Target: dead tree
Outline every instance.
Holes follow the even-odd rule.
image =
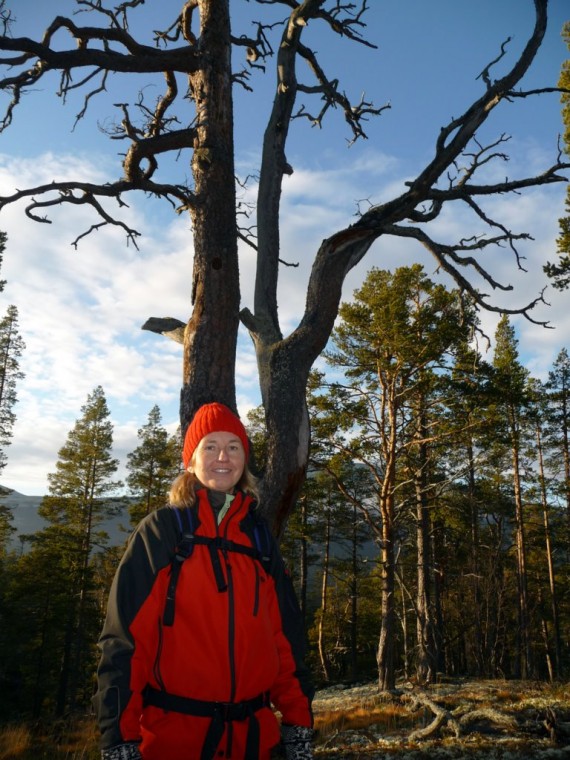
[[[547,0],[534,0],[537,19],[521,56],[504,76],[494,80],[490,71],[505,57],[506,45],[480,75],[482,95],[441,129],[435,140],[434,156],[397,198],[371,207],[350,227],[331,231],[315,253],[304,312],[293,332],[284,338],[278,317],[277,288],[282,253],[280,243],[280,200],[284,178],[293,171],[287,159],[287,138],[294,118],[321,125],[334,109],[344,115],[353,141],[365,136],[365,119],[385,111],[363,98],[354,103],[342,90],[333,72],[325,71],[311,45],[311,27],[324,24],[339,42],[374,46],[363,37],[369,0],[343,4],[335,0],[259,0],[259,14],[283,10],[283,24],[258,21],[256,36],[238,35],[230,27],[230,0],[181,0],[178,17],[164,20],[164,31],[155,32],[153,44],[140,43],[131,33],[131,20],[145,0],[129,0],[106,7],[103,0],[76,0],[78,12],[89,13],[102,25],[79,26],[74,19],[57,16],[39,40],[18,36],[8,0],[0,2],[0,88],[11,95],[0,128],[9,128],[23,95],[45,85],[53,71],[60,73],[59,95],[65,99],[74,89],[86,93],[78,118],[85,118],[94,99],[104,93],[110,74],[133,80],[133,97],[117,106],[119,117],[109,136],[123,146],[122,176],[98,185],[78,179],[22,189],[0,198],[0,208],[24,200],[28,218],[46,223],[50,207],[64,204],[90,206],[98,219],[73,242],[103,225],[118,225],[135,245],[138,234],[120,216],[125,197],[135,191],[166,199],[178,213],[189,213],[192,222],[194,266],[188,290],[193,312],[184,320],[181,425],[184,430],[197,406],[214,398],[235,407],[235,360],[239,320],[247,327],[255,345],[268,437],[268,459],[262,482],[262,501],[277,534],[281,534],[305,475],[309,446],[309,424],[304,393],[310,368],[326,344],[336,318],[344,278],[381,236],[410,237],[429,250],[438,264],[482,308],[506,312],[471,282],[478,275],[493,290],[511,289],[494,278],[478,258],[497,247],[511,249],[515,266],[522,267],[517,245],[531,234],[512,230],[486,214],[481,202],[491,196],[519,193],[530,187],[566,181],[561,172],[569,167],[560,156],[538,176],[505,179],[495,184],[477,184],[478,170],[492,161],[504,160],[505,134],[485,146],[476,138],[479,129],[499,107],[506,109],[512,100],[558,91],[554,86],[528,91],[518,88],[542,42],[547,22]],[[233,87],[250,87],[250,73],[267,66],[273,56],[278,83],[264,136],[255,219],[255,237],[237,222],[233,135]],[[488,227],[489,235],[442,242],[425,230],[449,204],[466,205]],[[241,238],[256,250],[257,269],[253,310],[241,306],[238,276],[238,242]],[[186,156],[192,171],[192,183],[168,181],[161,172],[161,160],[167,153]],[[137,77],[163,76],[162,95],[151,105],[137,89]],[[231,51],[235,46],[243,49],[246,69],[232,72]],[[531,310],[541,299],[540,293],[532,303],[512,311],[532,319]],[[307,63],[311,80],[299,80],[297,63]],[[299,98],[318,104],[314,113]]]

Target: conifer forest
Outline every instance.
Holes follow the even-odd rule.
[[[311,667],[318,685],[377,681],[380,690],[390,692],[404,679],[427,685],[447,676],[558,681],[568,676],[570,597],[568,571],[570,524],[570,355],[562,347],[545,381],[535,380],[524,366],[514,328],[506,316],[499,321],[492,353],[482,349],[476,313],[463,295],[431,281],[419,265],[388,271],[372,269],[351,302],[344,304],[321,369],[312,374],[308,399],[313,435],[310,472],[281,546],[292,571],[305,619]],[[139,446],[128,456],[126,484],[115,479],[119,463],[113,456],[113,430],[103,388],[97,387],[89,396],[58,455],[40,511],[47,527],[10,544],[9,510],[3,508],[1,583],[1,720],[25,716],[38,721],[89,710],[97,661],[96,641],[102,625],[108,589],[125,541],[113,543],[99,525],[113,513],[125,527],[125,535],[147,512],[165,504],[169,485],[179,469],[179,442],[166,434],[156,405],[139,431]],[[249,414],[248,427],[258,466],[263,467],[265,435],[260,411]]]

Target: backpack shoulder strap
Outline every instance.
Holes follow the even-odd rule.
[[[192,555],[196,544],[207,545],[218,589],[222,593],[227,587],[220,561],[219,551],[231,551],[249,556],[254,560],[258,560],[266,572],[270,572],[271,557],[273,542],[267,522],[256,512],[256,503],[251,503],[246,519],[246,530],[252,541],[253,547],[248,546],[220,537],[195,536],[195,531],[198,526],[197,512],[194,508],[181,509],[174,507],[172,509],[180,537],[172,560],[170,576],[163,616],[163,625],[172,626],[174,621],[176,588],[183,563]]]
[[[248,519],[255,548],[258,554],[258,558],[265,570],[268,572],[271,558],[273,542],[269,527],[266,520],[258,513],[256,501],[251,503],[248,514]]]
[[[195,540],[194,533],[197,526],[197,515],[194,509],[187,507],[183,510],[172,506],[172,510],[180,537],[172,560],[170,577],[163,616],[163,624],[167,626],[172,626],[174,621],[176,588],[181,569],[183,563],[193,552]]]

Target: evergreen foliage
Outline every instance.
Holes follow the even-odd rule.
[[[476,348],[477,316],[459,292],[435,285],[418,265],[389,272],[372,270],[350,304],[344,304],[322,371],[311,374],[307,403],[312,425],[311,460],[298,508],[289,520],[282,548],[302,605],[309,642],[309,660],[318,682],[353,681],[375,676],[381,689],[391,689],[403,677],[427,683],[442,676],[565,678],[570,670],[570,649],[564,633],[570,623],[569,555],[570,365],[566,348],[560,351],[544,384],[535,380],[521,361],[514,327],[505,316],[498,324],[492,361],[484,361]],[[23,715],[40,719],[88,708],[97,658],[96,647],[110,585],[124,546],[110,545],[101,522],[127,505],[115,496],[122,485],[114,479],[118,462],[112,455],[112,426],[103,390],[98,386],[88,398],[60,453],[41,510],[48,527],[27,539],[25,553],[7,553],[1,566],[3,587],[0,603],[0,720]],[[163,503],[167,483],[179,469],[179,445],[166,434],[156,405],[139,431],[140,445],[127,457],[129,491],[136,497],[136,519]],[[248,433],[254,453],[254,471],[262,475],[266,462],[266,429],[261,407],[248,414]]]
[[[11,621],[5,635],[4,661],[0,670],[8,681],[10,698],[3,707],[9,716],[15,711],[38,718],[53,715],[62,716],[69,710],[85,709],[92,694],[96,655],[95,646],[102,623],[101,579],[97,576],[101,563],[93,561],[97,553],[104,550],[108,540],[107,534],[98,528],[103,520],[119,510],[121,503],[112,497],[123,484],[112,479],[118,467],[118,460],[112,457],[113,429],[103,389],[99,386],[89,395],[78,419],[59,452],[55,472],[49,475],[49,495],[42,500],[39,513],[49,523],[46,528],[28,538],[32,547],[27,554],[10,558],[10,582],[6,595],[6,616]]]
[[[347,506],[354,505],[368,531],[356,541],[364,575],[359,580],[355,671],[349,666],[350,548],[346,546],[333,562],[327,548],[331,536],[349,532],[341,516],[311,492],[306,533],[318,546],[308,604],[313,663],[319,678],[351,678],[353,673],[372,672],[370,648],[377,635],[376,666],[380,688],[393,688],[400,673],[427,683],[441,674],[556,678],[568,671],[570,653],[560,634],[569,620],[564,563],[567,559],[565,445],[568,441],[566,351],[561,351],[547,385],[538,384],[520,362],[515,331],[506,316],[498,323],[493,363],[484,362],[472,342],[478,326],[476,316],[458,293],[435,287],[419,266],[387,272],[372,270],[350,304],[343,304],[327,357],[330,371],[312,374],[309,401],[312,424],[312,467],[332,478]]]
[[[544,270],[551,279],[554,287],[560,290],[566,289],[570,284],[570,188],[568,188],[565,202],[566,216],[559,219],[559,228],[560,232],[557,242],[558,263],[549,262],[544,266]],[[561,94],[562,110],[562,115],[564,127],[563,140],[564,152],[570,156],[570,58],[563,64],[558,86],[567,90]],[[563,26],[562,34],[570,50],[570,21]]]
[[[148,421],[138,432],[139,446],[127,456],[127,468],[129,472],[127,484],[135,501],[129,508],[131,525],[135,526],[141,519],[155,509],[164,505],[167,501],[169,487],[181,468],[180,455],[180,439],[176,436],[169,437],[167,431],[161,424],[160,408],[156,405],[149,412]]]
[[[13,427],[16,417],[13,409],[17,400],[16,389],[16,382],[24,377],[24,373],[20,370],[19,361],[25,347],[24,343],[18,331],[18,311],[16,306],[10,304],[4,317],[0,322],[0,473],[5,466],[7,461],[6,449],[11,442]]]
[[[14,406],[17,400],[16,389],[16,382],[24,377],[24,373],[20,370],[19,361],[25,346],[18,330],[18,312],[16,306],[10,305],[7,310],[5,317],[0,321],[0,475],[7,462],[7,448],[11,443],[13,428],[16,417],[14,411]],[[6,558],[8,543],[15,530],[12,524],[12,513],[3,502],[0,494],[0,628],[2,627],[3,609],[5,605],[3,591],[7,586],[9,567]],[[6,235],[0,231],[0,264],[6,241]],[[3,290],[5,282],[0,280],[0,291]]]

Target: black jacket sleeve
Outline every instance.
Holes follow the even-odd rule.
[[[131,678],[131,662],[135,647],[130,627],[150,592],[159,571],[170,563],[178,537],[170,508],[164,508],[152,513],[141,522],[130,538],[116,573],[111,587],[104,626],[98,643],[101,653],[97,676],[98,680],[98,689],[93,701],[101,733],[101,748],[107,748],[125,741],[133,741],[139,738],[132,729],[124,736],[121,727],[121,717],[129,707],[141,710],[133,703],[140,700],[140,695],[134,695],[130,688]]]

